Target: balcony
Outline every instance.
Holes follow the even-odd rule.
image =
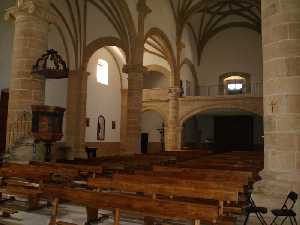
[[[209,85],[201,86],[200,84],[198,91],[198,96],[216,97],[225,96],[233,96],[231,95],[238,96],[243,96],[262,97],[263,95],[263,83],[259,82],[261,83],[253,83],[249,85],[246,86],[240,93],[232,94],[226,93],[226,91],[224,88],[224,86],[218,85]]]
[[[164,101],[168,100],[168,89],[165,89],[155,88],[153,89],[143,89],[143,101]]]

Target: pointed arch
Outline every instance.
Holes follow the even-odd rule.
[[[123,50],[125,53],[127,59],[128,53],[127,48],[124,47],[123,43],[119,38],[113,37],[101,37],[89,43],[85,49],[85,51],[83,63],[83,69],[86,69],[88,62],[91,57],[98,49],[109,46],[116,46]]]
[[[160,29],[156,27],[153,27],[149,29],[149,30],[146,34],[144,40],[144,44],[147,44],[147,41],[151,40],[154,44],[155,43],[152,47],[156,49],[159,55],[158,56],[165,59],[168,63],[170,65],[171,71],[171,79],[170,79],[172,84],[179,84],[179,79],[178,75],[175,74],[176,68],[176,62],[175,55],[173,50],[172,45],[167,35]]]
[[[194,95],[198,95],[199,91],[199,80],[197,74],[196,69],[194,65],[190,59],[189,58],[185,58],[182,62],[180,66],[180,71],[184,65],[187,65],[190,70],[195,81],[195,92],[196,94]]]

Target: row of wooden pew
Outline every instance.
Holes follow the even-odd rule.
[[[245,205],[245,194],[250,190],[253,183],[258,177],[257,172],[262,169],[263,161],[263,154],[256,152],[235,152],[222,154],[194,153],[169,153],[156,156],[149,156],[148,162],[146,156],[132,156],[125,159],[118,156],[119,163],[112,158],[99,158],[91,161],[81,160],[64,163],[41,163],[33,162],[29,165],[9,164],[3,165],[0,170],[1,184],[0,193],[25,197],[29,199],[29,209],[39,208],[39,199],[47,199],[53,203],[54,209],[49,225],[65,224],[57,221],[58,202],[67,200],[73,203],[87,206],[87,222],[96,221],[103,218],[98,218],[98,209],[114,209],[115,225],[120,223],[120,212],[133,212],[145,217],[145,224],[153,223],[156,218],[193,220],[198,225],[200,221],[206,224],[235,224],[235,214],[241,214],[243,205]],[[117,164],[118,169],[109,174],[105,173],[105,169],[110,169],[109,161],[115,170]],[[141,167],[143,161],[147,166]],[[129,164],[133,160],[133,165]]]

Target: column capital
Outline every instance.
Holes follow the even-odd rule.
[[[128,74],[129,73],[143,73],[147,72],[148,69],[142,65],[140,64],[130,64],[128,65],[129,64],[125,65],[124,66],[122,70],[123,72]]]
[[[4,16],[4,20],[15,19],[19,16],[33,16],[48,22],[51,23],[55,22],[58,19],[55,15],[50,13],[46,6],[41,3],[32,0],[24,2],[24,1],[19,0],[16,6],[9,8],[6,11]]]
[[[177,98],[181,95],[182,91],[183,90],[179,87],[170,87],[168,93],[169,98]]]
[[[146,5],[146,0],[139,0],[137,4],[137,9],[140,14],[144,17],[145,17],[150,13],[153,11]]]

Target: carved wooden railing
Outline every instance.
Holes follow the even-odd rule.
[[[8,130],[7,143],[7,147],[6,149],[8,150],[23,143],[25,139],[30,138],[32,134],[31,129],[32,113],[27,111],[24,111],[19,114],[16,121],[10,125],[9,124]]]

